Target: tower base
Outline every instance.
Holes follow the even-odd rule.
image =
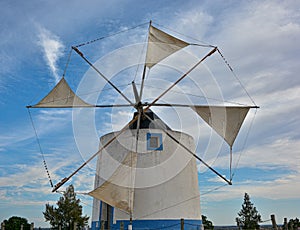
[[[156,219],[154,220],[133,220],[132,223],[132,229],[135,230],[146,230],[163,229],[182,230],[180,229],[189,230],[202,230],[202,220],[184,219]],[[128,226],[130,225],[130,221],[128,220],[118,220],[115,224],[111,223],[110,222],[110,227],[107,229],[115,230],[128,230]],[[93,221],[92,224],[92,230],[102,230],[100,221]]]

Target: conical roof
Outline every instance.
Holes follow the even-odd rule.
[[[171,129],[167,124],[162,121],[162,119],[157,116],[153,111],[149,109],[149,110],[144,113],[148,116],[145,116],[143,113],[140,120],[140,129],[164,129],[171,130]],[[128,127],[131,129],[136,129],[138,121],[136,121],[131,125]],[[138,112],[135,112],[133,116],[134,117],[138,115]],[[151,120],[149,119],[150,117],[151,119]]]

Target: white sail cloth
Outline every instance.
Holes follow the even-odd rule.
[[[189,45],[189,43],[187,43],[168,34],[152,26],[150,26],[148,40],[148,45],[146,57],[146,66],[150,68],[165,58],[177,51]]]
[[[92,105],[87,103],[77,96],[72,90],[64,78],[62,78],[52,90],[40,101],[35,105],[31,107],[36,108],[63,108],[82,107],[92,107]]]
[[[101,186],[98,187],[92,191],[87,194],[110,205],[124,211],[128,213],[133,213],[134,189],[135,174],[137,159],[137,153],[129,152],[125,158],[113,173],[109,179],[103,182]],[[104,155],[101,159],[105,161],[103,158],[108,157]]]
[[[193,109],[200,117],[220,135],[228,144],[228,145],[232,147],[237,135],[244,120],[250,108],[251,107],[239,106],[194,106]]]

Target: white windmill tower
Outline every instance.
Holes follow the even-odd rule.
[[[72,47],[92,68],[129,103],[124,105],[94,105],[87,103],[76,95],[63,77],[50,93],[37,104],[27,108],[70,108],[126,106],[131,106],[136,109],[133,118],[119,131],[106,134],[100,138],[100,149],[94,154],[69,176],[64,178],[53,189],[53,193],[98,155],[97,168],[95,179],[95,189],[88,193],[95,198],[94,203],[92,222],[92,229],[164,229],[181,229],[182,225],[187,229],[198,229],[202,226],[200,207],[200,198],[198,184],[198,176],[196,164],[196,158],[230,185],[232,181],[227,179],[207,164],[195,154],[195,146],[193,138],[188,134],[172,130],[149,108],[156,106],[190,107],[217,133],[222,137],[231,149],[242,124],[250,108],[258,108],[255,104],[251,106],[242,105],[232,106],[191,105],[175,104],[162,104],[156,103],[181,81],[185,78],[206,59],[215,53],[222,55],[216,46],[204,45],[210,50],[171,85],[150,103],[142,102],[146,74],[158,63],[179,50],[191,45],[203,46],[198,44],[191,44],[172,36],[153,26],[150,21],[148,35],[147,49],[139,93],[134,82],[132,84],[135,101],[134,103],[98,69],[89,61],[79,49],[81,45]]]
[[[165,228],[172,225],[172,229],[180,229],[182,222],[182,218],[188,224],[195,226],[201,226],[200,201],[196,161],[187,150],[177,144],[172,138],[175,138],[186,147],[193,152],[195,147],[193,139],[190,135],[176,131],[171,130],[156,114],[149,110],[142,114],[138,125],[136,121],[129,126],[114,142],[106,148],[98,158],[96,179],[95,180],[95,189],[89,194],[96,198],[94,201],[92,229],[101,229],[101,224],[107,229],[119,229],[123,226],[126,230],[130,224],[130,219],[135,229],[148,229]],[[115,132],[101,136],[101,144],[106,143],[119,133]]]

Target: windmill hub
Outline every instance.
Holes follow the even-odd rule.
[[[137,111],[141,112],[143,110],[143,106],[144,106],[140,100],[139,102],[137,102],[134,106]]]

